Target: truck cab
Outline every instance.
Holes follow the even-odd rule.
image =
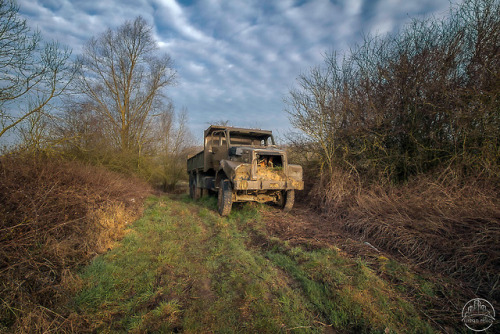
[[[287,211],[293,207],[294,197],[294,190],[303,190],[302,171],[302,166],[288,164],[286,151],[276,147],[272,132],[267,130],[241,128],[218,126],[211,126],[205,131],[204,142],[204,150],[196,155],[188,159],[187,164],[190,177],[190,194],[194,199],[211,192],[217,192],[219,211],[220,215],[229,215],[233,202],[255,201],[260,202],[276,202]]]

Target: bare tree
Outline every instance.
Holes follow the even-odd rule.
[[[32,33],[25,20],[20,18],[18,14],[19,8],[13,0],[0,0],[0,138],[9,130],[16,127],[25,120],[29,118],[33,121],[42,118],[36,113],[42,113],[47,110],[52,100],[63,92],[73,77],[74,71],[68,60],[71,53],[67,48],[60,48],[56,42],[43,43],[39,32]]]
[[[499,111],[500,25],[500,2],[496,0],[466,0],[457,7],[453,7],[447,20],[414,20],[395,36],[367,37],[362,45],[354,47],[341,61],[334,54],[326,55],[324,67],[315,67],[299,77],[297,87],[291,90],[287,100],[291,122],[315,143],[322,158],[323,165],[329,168],[330,174],[336,166],[378,181],[383,174],[394,181],[405,181],[412,175],[423,173],[453,164],[466,172],[477,172],[500,177],[500,115]]]
[[[213,120],[205,123],[208,125],[210,125],[225,126],[223,127],[229,126],[233,126],[230,121],[231,120],[218,119],[220,120]]]
[[[157,122],[157,132],[156,137],[160,139],[158,153],[162,169],[160,173],[161,177],[162,186],[164,190],[173,189],[179,180],[186,176],[186,165],[185,163],[188,151],[193,145],[193,138],[187,127],[188,117],[187,109],[183,108],[180,113],[176,114],[173,105],[169,104],[158,117],[160,122]]]
[[[115,145],[124,152],[131,150],[138,151],[147,128],[149,118],[155,110],[161,109],[164,87],[174,84],[175,74],[170,56],[166,54],[158,55],[157,46],[152,34],[152,29],[142,17],[138,17],[133,21],[128,21],[114,31],[110,29],[88,42],[80,59],[81,65],[79,80],[81,90],[92,102],[98,106],[96,110],[106,118],[110,125],[110,131],[114,133]]]
[[[97,111],[97,107],[93,102],[86,100],[80,101],[66,100],[63,105],[64,111],[57,115],[57,119],[51,124],[54,135],[61,144],[61,149],[65,152],[73,157],[85,160],[96,158],[97,153],[105,154],[113,148],[109,143],[112,133],[105,132],[109,127],[107,120]]]

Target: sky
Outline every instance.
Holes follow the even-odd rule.
[[[322,64],[325,53],[336,52],[341,55],[363,40],[363,36],[370,34],[382,35],[396,32],[412,19],[433,16],[441,18],[447,15],[450,5],[449,0],[315,0],[308,1],[290,0],[182,0],[18,0],[21,14],[32,28],[40,30],[45,40],[55,39],[73,49],[73,55],[78,55],[87,41],[103,32],[108,28],[114,28],[140,15],[152,26],[160,51],[167,53],[172,57],[178,77],[177,84],[166,91],[177,109],[187,108],[190,128],[196,139],[201,141],[203,131],[211,122],[228,121],[233,126],[269,129],[280,137],[292,129],[286,112],[284,100],[300,74],[307,73],[310,68]]]

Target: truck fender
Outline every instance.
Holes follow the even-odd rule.
[[[220,163],[219,171],[222,170],[228,178],[232,180],[235,176],[237,167],[241,165],[243,163],[241,162],[237,162],[229,160],[221,160]]]
[[[215,176],[215,184],[216,188],[218,188],[221,181],[221,180],[226,179],[230,180],[230,182],[232,182],[231,180],[230,173],[226,173],[224,170],[223,165],[223,160],[222,160],[218,169]]]
[[[229,179],[232,182],[234,178],[236,168],[242,163],[228,160],[222,160],[221,159],[219,168],[216,175],[216,185],[218,186],[220,180],[225,177]]]

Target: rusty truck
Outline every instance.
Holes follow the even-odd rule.
[[[303,190],[302,166],[288,163],[286,151],[277,147],[271,131],[263,130],[211,125],[204,133],[204,150],[187,159],[187,171],[189,175],[189,191],[191,198],[197,199],[203,196],[216,193],[218,197],[218,211],[221,216],[229,216],[233,202],[245,202],[250,201],[263,202],[273,202],[280,206],[283,210],[288,211],[293,207],[295,198],[295,190]]]

